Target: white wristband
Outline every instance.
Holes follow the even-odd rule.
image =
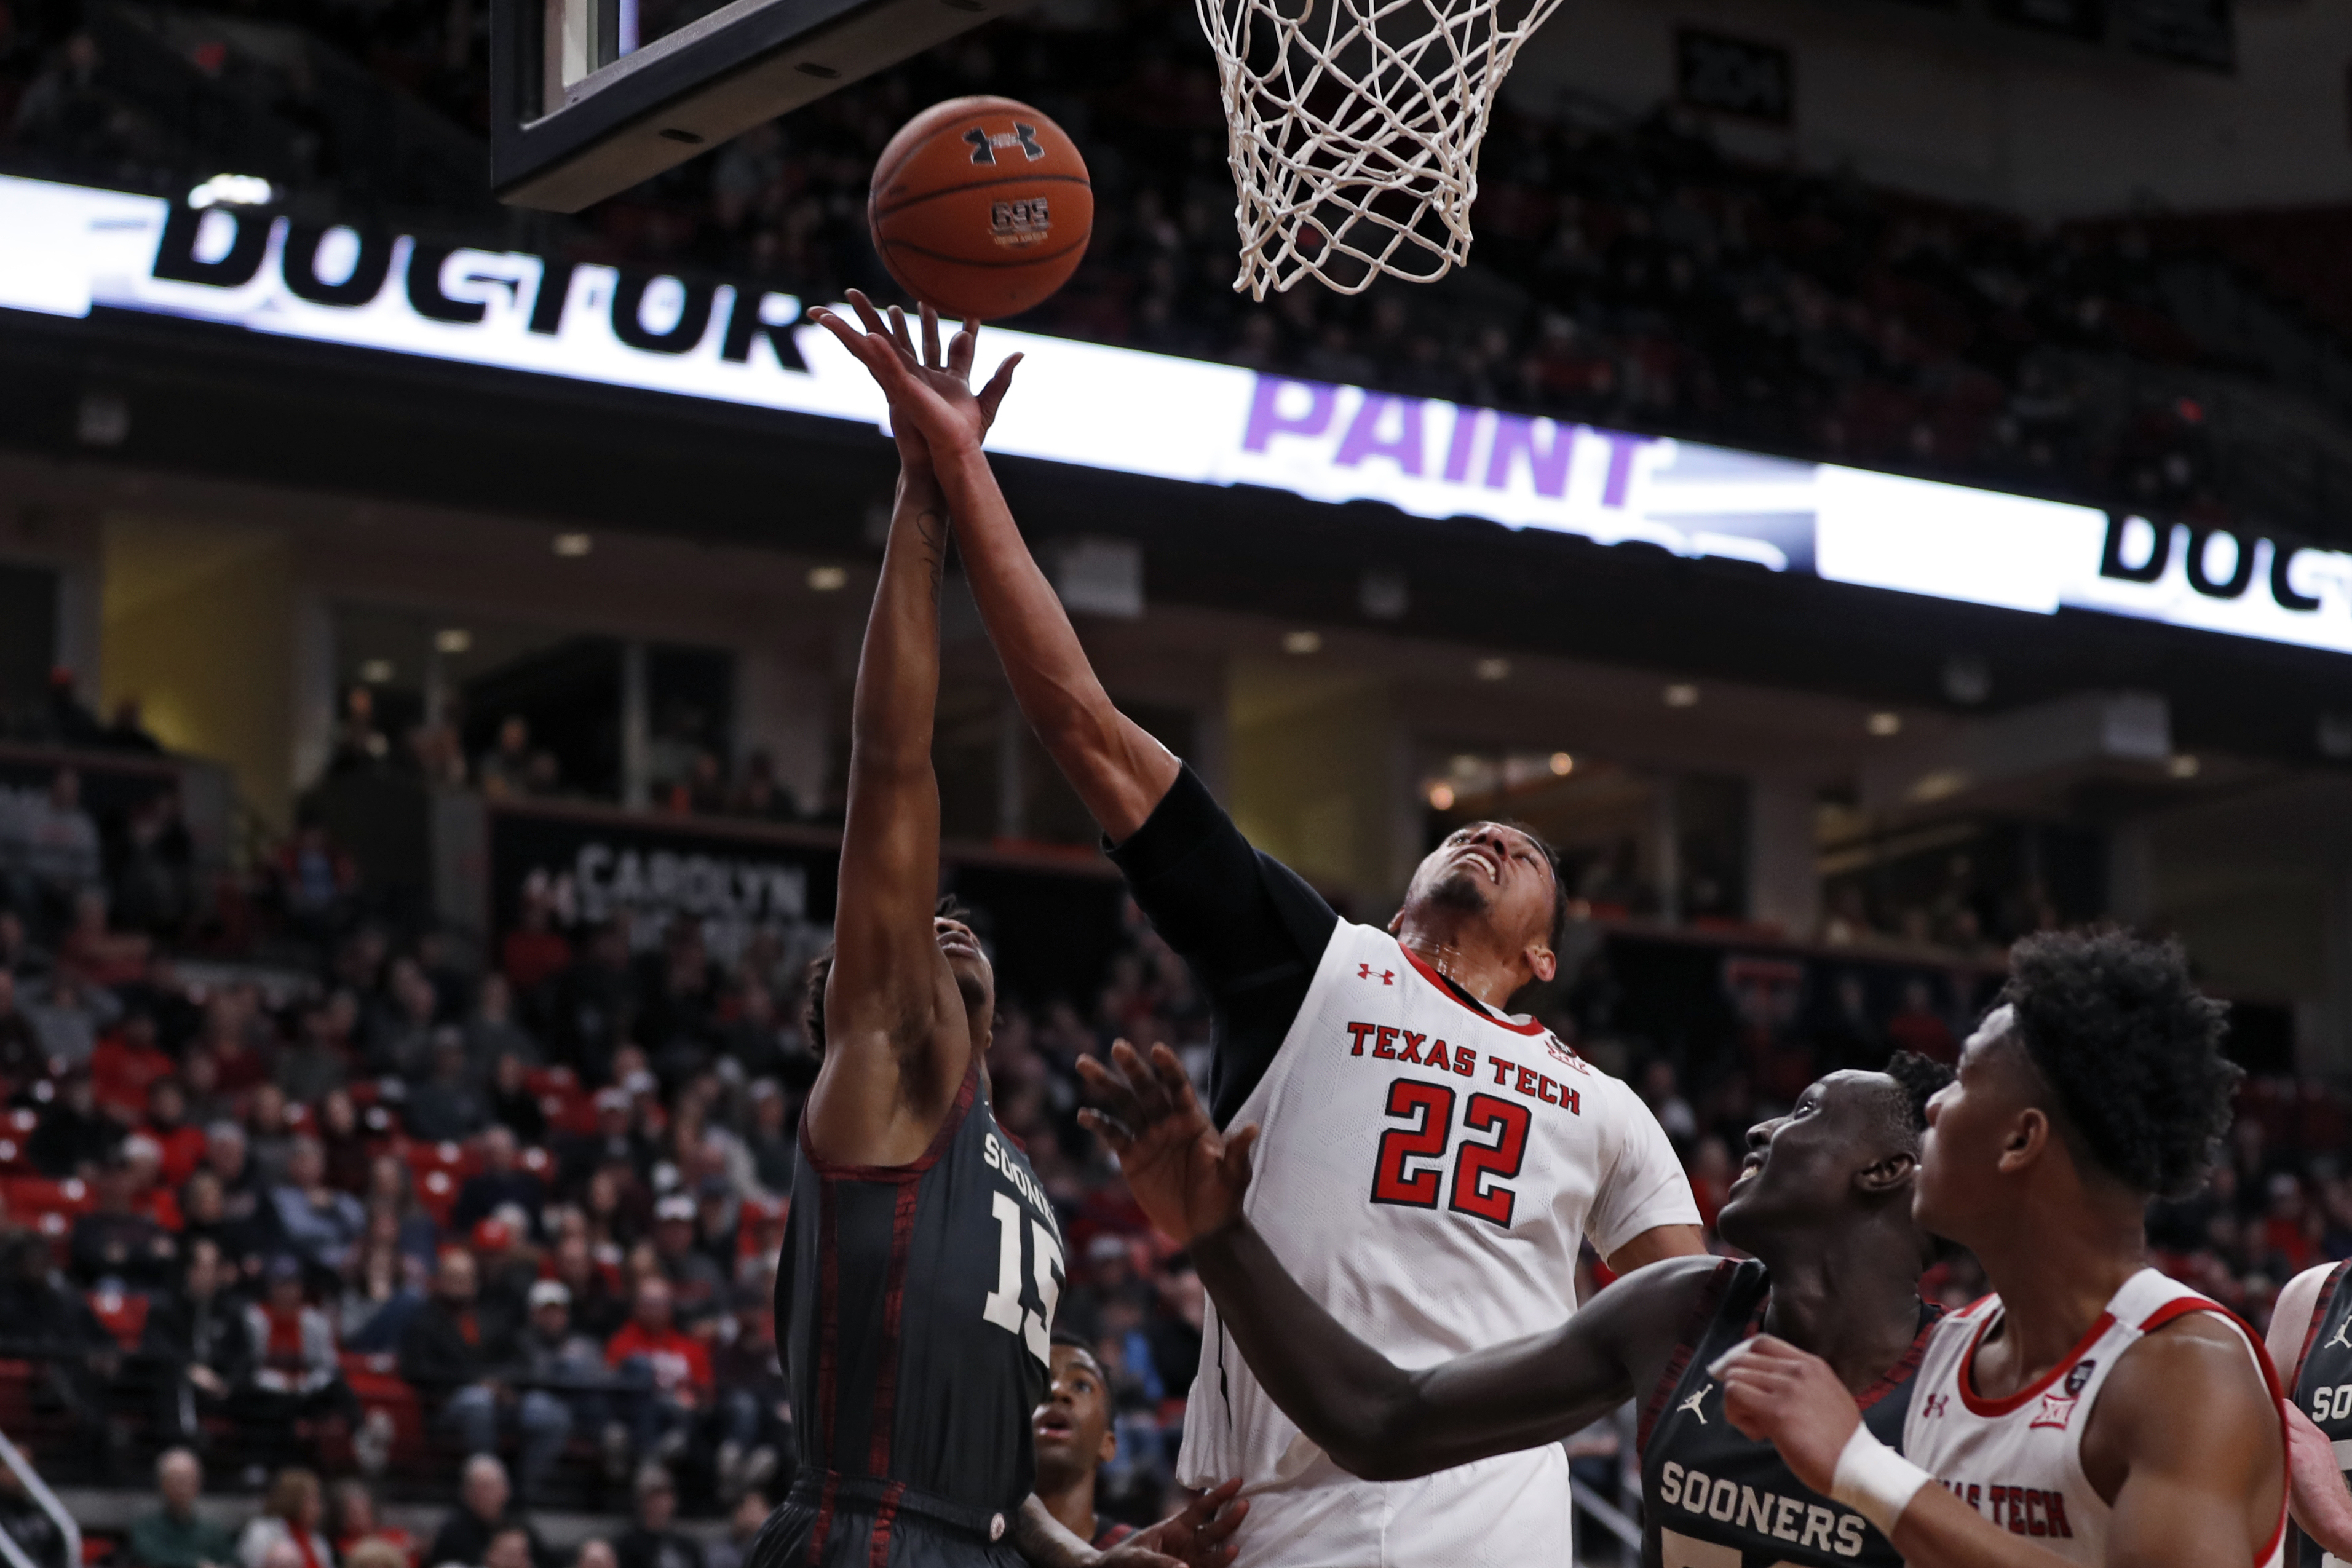
[[[1891,1537],[1895,1524],[1911,1500],[1933,1478],[1873,1436],[1865,1426],[1858,1424],[1839,1457],[1831,1490],[1832,1500],[1855,1509],[1885,1535]]]

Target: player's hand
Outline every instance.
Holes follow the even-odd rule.
[[[935,451],[977,450],[994,419],[1022,354],[1010,355],[976,394],[969,385],[977,346],[978,323],[967,321],[941,352],[937,314],[929,305],[920,306],[922,345],[919,354],[902,309],[893,305],[885,317],[860,290],[850,289],[847,300],[866,327],[862,333],[830,310],[818,308],[809,317],[829,331],[867,367],[889,402],[894,433],[905,463],[928,469]]]
[[[1128,1539],[1103,1555],[1102,1568],[1127,1568],[1127,1563],[1142,1561],[1148,1552],[1197,1568],[1225,1568],[1238,1550],[1229,1540],[1247,1514],[1249,1504],[1237,1497],[1242,1482],[1235,1478],[1200,1496],[1178,1512]],[[1137,1549],[1137,1557],[1122,1560],[1119,1553],[1130,1547]]]
[[[2352,1553],[2352,1498],[2331,1441],[2291,1398],[2280,1402],[2288,1430],[2288,1455],[2293,1512],[2297,1523],[2328,1553],[2341,1558]]]
[[[1154,1045],[1149,1063],[1122,1039],[1112,1046],[1108,1066],[1087,1055],[1080,1058],[1077,1068],[1102,1104],[1080,1110],[1079,1121],[1096,1131],[1118,1157],[1130,1189],[1154,1224],[1180,1245],[1238,1221],[1251,1173],[1248,1152],[1259,1131],[1255,1123],[1221,1135],[1200,1103],[1177,1058],[1165,1044]]]
[[[1735,1428],[1751,1439],[1773,1443],[1790,1469],[1806,1485],[1824,1496],[1831,1491],[1838,1461],[1861,1416],[1853,1397],[1824,1360],[1799,1350],[1775,1336],[1759,1334],[1722,1373],[1724,1412]]]

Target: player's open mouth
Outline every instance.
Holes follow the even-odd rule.
[[[1501,857],[1484,845],[1465,845],[1455,855],[1456,865],[1466,859],[1475,859],[1486,870],[1491,881],[1498,885],[1503,866]]]
[[[980,958],[980,949],[973,941],[959,932],[950,931],[941,934],[939,939],[939,945],[942,953],[950,958]]]
[[[1766,1152],[1760,1150],[1749,1152],[1727,1190],[1737,1190],[1761,1171],[1767,1157]]]
[[[1037,1422],[1035,1428],[1035,1436],[1040,1439],[1066,1441],[1074,1434],[1075,1426],[1063,1419],[1049,1417]]]

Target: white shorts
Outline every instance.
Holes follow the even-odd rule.
[[[1244,1489],[1252,1510],[1236,1537],[1240,1551],[1234,1568],[1571,1568],[1571,1509],[1568,1462],[1558,1444],[1499,1457],[1412,1480],[1377,1483],[1357,1479],[1319,1455],[1297,1479]]]

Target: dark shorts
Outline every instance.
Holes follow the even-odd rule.
[[[1024,1560],[1013,1548],[1009,1526],[1003,1538],[991,1542],[980,1532],[937,1521],[902,1507],[891,1512],[880,1556],[876,1553],[881,1508],[869,1499],[836,1499],[829,1511],[796,1496],[774,1508],[745,1554],[742,1568],[1024,1568]]]

